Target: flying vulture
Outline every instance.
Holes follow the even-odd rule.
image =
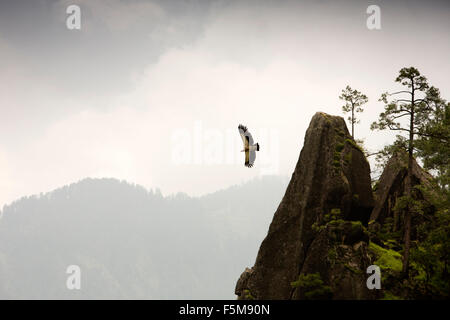
[[[252,167],[256,158],[256,151],[259,151],[259,145],[257,142],[255,145],[252,136],[245,126],[244,126],[240,124],[238,127],[239,132],[241,136],[244,145],[244,149],[240,151],[245,153],[245,166],[246,166],[250,168]]]

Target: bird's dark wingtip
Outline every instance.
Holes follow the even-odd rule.
[[[247,131],[247,127],[241,124],[239,124],[238,129],[242,129],[245,133]]]

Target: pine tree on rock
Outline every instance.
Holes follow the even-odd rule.
[[[412,174],[414,145],[416,135],[420,137],[426,134],[424,129],[425,121],[433,111],[432,101],[436,95],[429,91],[430,87],[426,78],[414,67],[400,69],[398,77],[394,80],[407,88],[407,89],[391,93],[386,92],[382,94],[380,99],[385,105],[384,112],[380,113],[378,121],[372,123],[371,129],[383,130],[387,129],[401,133],[406,134],[406,140],[408,155],[408,162],[406,183],[405,187],[406,195],[405,215],[404,224],[404,239],[403,262],[402,272],[407,277],[409,269],[409,256],[411,244],[411,219],[414,209],[412,196],[413,188]],[[387,100],[391,97],[396,97],[392,100]]]
[[[345,105],[341,106],[344,113],[352,112],[348,119],[351,124],[351,135],[354,140],[354,124],[359,122],[356,117],[355,113],[362,112],[363,110],[362,105],[368,102],[367,96],[356,90],[353,90],[348,84],[345,89],[343,89],[341,94],[338,98],[345,101]]]

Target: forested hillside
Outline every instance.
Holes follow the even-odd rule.
[[[257,246],[265,235],[267,226],[285,190],[287,179],[276,177],[265,177],[197,198],[192,198],[184,194],[164,197],[157,191],[148,191],[142,187],[113,179],[86,179],[45,194],[23,198],[3,208],[0,224],[0,298],[75,298],[218,299],[233,298],[234,284],[244,266],[254,262]],[[70,265],[78,265],[81,269],[81,290],[67,290],[66,285],[66,268]]]

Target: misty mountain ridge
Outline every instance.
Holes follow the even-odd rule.
[[[191,197],[183,193],[163,197],[159,189],[147,190],[141,186],[110,178],[96,179],[88,178],[44,194],[25,197],[4,206],[0,223],[0,298],[61,298],[190,299],[221,299],[233,298],[233,284],[239,276],[242,267],[254,262],[256,249],[267,232],[267,227],[284,193],[288,181],[288,177],[265,176],[200,197]],[[79,265],[82,272],[82,290],[67,290],[66,285],[66,268],[70,265]]]

